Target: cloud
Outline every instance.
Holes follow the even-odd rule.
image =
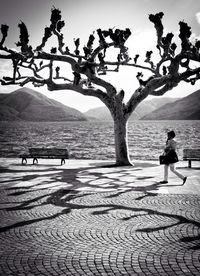
[[[197,40],[200,40],[200,36],[198,36],[194,33],[192,33],[190,37],[190,41],[193,45]]]
[[[198,12],[197,14],[196,12],[196,16],[195,14],[197,22],[200,24],[200,12]]]
[[[10,60],[6,60],[2,59],[0,63],[0,77],[1,79],[3,75],[4,76],[8,75],[12,73],[12,62]]]

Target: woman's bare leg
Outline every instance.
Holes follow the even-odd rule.
[[[168,181],[168,171],[169,165],[165,164],[164,167],[164,181]]]
[[[171,171],[175,174],[181,179],[184,180],[185,176],[184,176],[175,169],[175,164],[169,164],[170,168]]]

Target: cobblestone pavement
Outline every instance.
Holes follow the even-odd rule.
[[[128,183],[122,188],[120,174],[117,184],[117,175],[120,172],[113,169],[104,168],[104,175],[110,173],[111,182],[101,180],[103,176],[99,175],[101,168],[95,167],[92,180],[90,175],[90,181],[98,181],[92,184],[95,189],[81,190],[77,179],[85,176],[85,184],[81,181],[82,186],[88,188],[88,169],[91,173],[92,168],[75,170],[76,178],[72,178],[72,171],[68,170],[70,177],[65,176],[65,185],[60,173],[63,169],[53,166],[47,170],[51,178],[42,177],[43,166],[30,170],[28,166],[9,169],[1,164],[0,209],[0,275],[54,276],[75,275],[149,275],[200,275],[200,195],[196,193],[186,193],[183,187],[181,193],[162,193],[158,184],[149,182],[151,169],[148,178],[145,171],[140,171],[140,175],[131,180],[135,186],[129,186],[132,176],[126,173],[123,177],[129,177]],[[67,185],[67,178],[74,181],[73,186]],[[135,176],[140,166],[131,170]],[[32,175],[34,170],[40,181]],[[104,189],[98,189],[102,184]],[[57,181],[59,185],[53,185]]]

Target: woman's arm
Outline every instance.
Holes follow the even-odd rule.
[[[170,150],[176,151],[176,143],[172,138],[170,141],[169,139],[165,148],[165,152],[172,151]]]

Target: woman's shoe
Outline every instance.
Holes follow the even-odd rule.
[[[167,181],[163,180],[165,181],[160,181],[161,184],[167,184],[169,182]]]
[[[182,186],[183,185],[184,185],[187,179],[187,177],[184,177],[183,182]]]

